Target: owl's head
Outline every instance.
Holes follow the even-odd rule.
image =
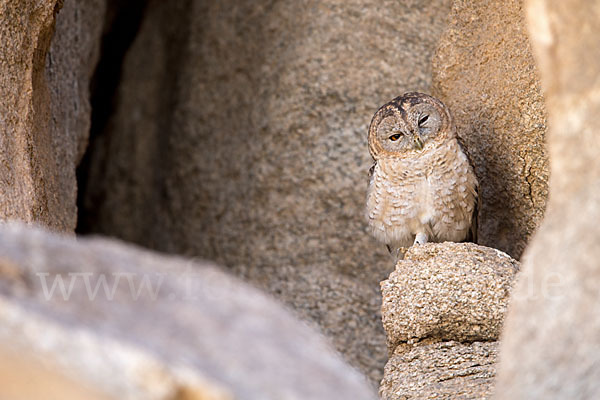
[[[368,135],[369,151],[375,160],[387,156],[401,156],[411,153],[418,153],[431,146],[437,144],[454,135],[454,131],[451,116],[446,106],[439,100],[426,94],[415,92],[411,92],[403,95],[382,106],[376,113],[371,122]]]

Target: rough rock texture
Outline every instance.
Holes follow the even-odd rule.
[[[533,0],[526,2],[532,40],[539,65],[548,106],[550,130],[548,137],[552,174],[550,182],[550,199],[545,219],[524,257],[524,271],[515,288],[505,327],[501,350],[497,399],[587,399],[600,398],[600,286],[599,260],[600,256],[600,154],[600,72],[598,38],[600,34],[600,8],[597,1],[574,0],[558,1]]]
[[[0,220],[15,219],[42,224],[54,230],[73,231],[76,223],[76,200],[75,165],[82,151],[87,128],[86,119],[90,118],[87,106],[87,86],[89,82],[89,73],[95,61],[95,50],[99,36],[96,27],[102,24],[95,19],[102,8],[85,9],[89,5],[99,6],[99,1],[70,1],[59,19],[56,38],[52,42],[51,55],[47,57],[54,31],[55,17],[63,2],[57,0],[2,0],[0,4],[0,42],[2,46],[0,53],[0,125],[2,129],[0,136]]]
[[[64,211],[60,215],[63,230],[74,231],[77,220],[76,200],[77,196],[77,185],[75,171],[86,149],[90,129],[91,109],[89,102],[90,96],[90,81],[99,57],[100,41],[106,7],[106,0],[66,0],[56,19],[56,29],[46,61],[46,76],[50,92],[50,107],[51,119],[48,127],[55,164],[46,166],[54,171],[58,183],[52,193]]]
[[[425,399],[475,399],[479,400],[491,397],[496,369],[497,342],[475,342],[466,344],[452,341],[427,344],[405,345],[399,346],[391,357],[386,366],[380,389],[381,400]]]
[[[454,0],[448,28],[443,35],[433,61],[433,94],[443,100],[453,113],[458,131],[472,159],[480,184],[482,207],[480,211],[478,243],[503,250],[515,258],[519,258],[531,236],[541,221],[548,196],[548,155],[545,147],[546,113],[537,71],[527,36],[521,0],[488,0],[478,1]]]
[[[317,322],[348,360],[378,381],[385,359],[385,340],[379,316],[378,282],[389,274],[392,264],[386,250],[367,236],[363,215],[370,158],[366,146],[367,125],[378,106],[408,90],[428,90],[430,77],[430,58],[449,10],[449,1],[312,0],[308,1],[233,0],[168,2],[155,0],[149,4],[141,30],[126,59],[117,112],[95,145],[86,201],[87,224],[95,230],[164,251],[203,256],[231,267],[237,274],[277,295],[304,317]]]
[[[36,1],[32,0],[1,0],[0,5],[0,41],[2,48],[0,55],[0,124],[1,130],[0,135],[0,219],[21,219],[29,222],[36,221],[57,229],[68,230],[69,212],[54,194],[58,192],[59,181],[49,128],[49,94],[45,78],[44,64],[54,27],[54,16],[60,6],[57,0]]]
[[[100,239],[78,241],[19,226],[1,226],[0,231],[0,341],[3,347],[20,353],[22,361],[64,377],[80,386],[98,390],[115,399],[220,399],[375,399],[374,394],[363,376],[342,362],[340,357],[325,342],[322,336],[294,318],[272,299],[205,263],[163,256]],[[0,395],[6,389],[0,384]]]
[[[498,339],[506,310],[512,282],[519,267],[518,262],[498,250],[487,248],[470,243],[448,243],[411,247],[405,255],[404,260],[399,262],[389,278],[381,284],[383,298],[382,311],[384,328],[387,334],[389,351],[392,351],[400,343],[415,339],[434,337],[445,340],[468,341],[485,341]]]
[[[469,243],[446,243],[437,244],[431,243],[410,248],[389,278],[381,283],[383,297],[382,314],[388,341],[389,358],[380,387],[380,394],[383,399],[441,398],[479,399],[488,397],[492,390],[498,339],[507,305],[511,286],[519,267],[519,263],[500,251]]]

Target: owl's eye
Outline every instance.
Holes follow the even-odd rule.
[[[421,116],[418,121],[418,126],[420,127],[428,120],[429,116],[430,115],[423,115],[425,116]]]
[[[396,141],[403,135],[399,134],[394,134],[389,137],[389,140],[394,141]]]

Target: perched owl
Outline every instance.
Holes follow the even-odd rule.
[[[398,97],[381,107],[373,117],[368,134],[369,151],[375,162],[371,169],[366,208],[369,229],[375,238],[387,245],[390,252],[415,244],[421,244],[429,242],[476,240],[476,210],[478,182],[470,163],[459,143],[450,113],[442,102],[426,94],[411,92]]]

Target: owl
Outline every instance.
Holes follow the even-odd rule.
[[[378,240],[386,244],[391,253],[415,244],[430,242],[476,240],[476,225],[478,181],[471,165],[459,142],[450,112],[440,100],[426,94],[411,92],[403,95],[382,106],[374,115],[368,131],[368,146],[375,165],[371,166],[366,205],[366,213],[370,233]]]

